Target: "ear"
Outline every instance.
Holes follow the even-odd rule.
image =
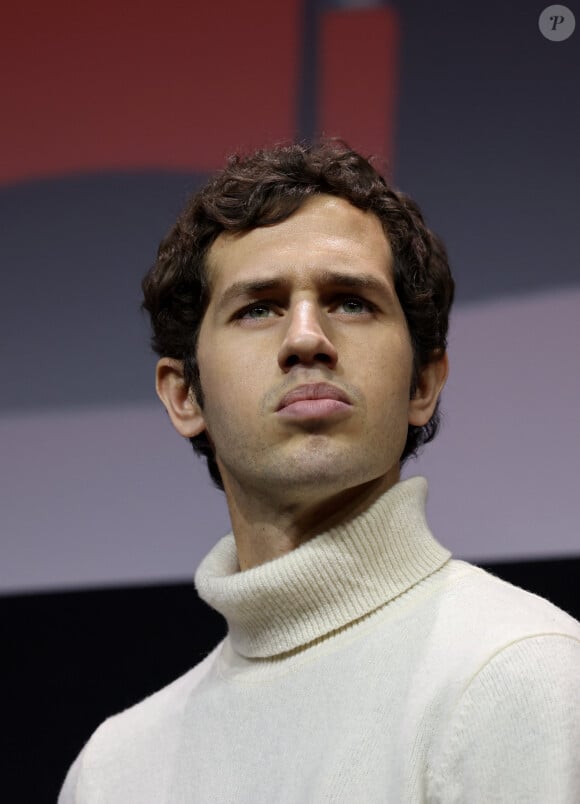
[[[420,426],[427,424],[434,412],[438,399],[447,379],[449,371],[449,363],[447,353],[444,353],[426,365],[420,373],[415,394],[409,403],[409,424]]]
[[[158,361],[156,368],[156,392],[163,403],[174,427],[181,436],[188,438],[198,435],[205,430],[206,426],[202,411],[195,398],[193,392],[187,385],[184,378],[182,361],[164,357]]]

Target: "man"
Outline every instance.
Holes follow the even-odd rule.
[[[203,662],[168,687],[100,726],[71,768],[61,794],[61,802],[543,802],[580,801],[578,661],[580,657],[580,624],[551,604],[451,557],[430,533],[425,518],[426,481],[421,477],[400,481],[401,463],[436,434],[440,394],[448,373],[446,338],[454,287],[442,242],[426,227],[417,205],[387,184],[367,161],[341,144],[325,143],[309,147],[293,145],[234,159],[194,197],[160,247],[157,262],[144,281],[145,307],[151,315],[157,354],[157,390],[176,429],[206,458],[213,481],[225,491],[233,532],[215,546],[199,567],[195,581],[201,597],[227,617],[228,635]]]

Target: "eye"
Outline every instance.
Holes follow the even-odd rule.
[[[358,297],[349,296],[341,299],[339,306],[343,307],[347,313],[353,315],[372,311],[374,307],[370,302]]]
[[[242,319],[252,319],[254,320],[267,318],[272,311],[272,304],[269,302],[260,302],[247,306],[238,313],[237,318]]]

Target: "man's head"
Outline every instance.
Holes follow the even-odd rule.
[[[157,261],[143,281],[144,306],[151,315],[154,349],[161,358],[158,380],[170,369],[191,393],[194,417],[171,416],[181,433],[189,435],[195,450],[207,457],[210,474],[218,487],[224,488],[218,462],[224,467],[236,449],[252,463],[251,451],[289,461],[289,454],[275,451],[281,437],[292,444],[288,422],[282,422],[275,409],[283,392],[304,384],[327,382],[343,390],[364,420],[370,447],[382,448],[380,416],[386,416],[384,445],[401,464],[435,436],[439,422],[439,392],[446,375],[446,337],[454,287],[443,243],[426,227],[416,203],[390,187],[366,160],[342,144],[327,143],[311,146],[295,145],[260,151],[246,157],[233,157],[225,168],[194,196],[160,246]],[[354,423],[330,420],[299,424],[300,433],[308,434],[308,448],[323,453],[321,439],[357,443]],[[410,402],[401,439],[402,395],[395,400],[397,383],[407,383],[406,398]],[[352,278],[359,272],[385,286],[366,292]],[[236,298],[232,285],[266,283],[270,286]],[[254,302],[252,311],[240,310],[242,299]],[[392,399],[381,412],[381,394]],[[297,451],[293,457],[303,462],[305,453]],[[251,442],[244,443],[244,423]],[[256,471],[263,465],[254,455]],[[433,388],[424,391],[431,376]],[[431,369],[438,366],[437,382]]]

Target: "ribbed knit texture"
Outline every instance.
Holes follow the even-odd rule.
[[[548,602],[501,581],[466,563],[449,559],[449,553],[436,542],[425,523],[426,481],[417,477],[395,485],[361,516],[317,537],[285,556],[240,573],[232,535],[221,540],[201,564],[195,579],[202,597],[226,616],[230,633],[205,660],[172,684],[100,726],[71,767],[60,796],[60,804],[313,804],[328,802],[355,804],[578,804],[580,800],[580,624]]]
[[[200,597],[227,619],[231,643],[237,652],[246,657],[267,657],[293,650],[360,618],[395,598],[438,569],[449,559],[450,553],[433,538],[425,518],[427,483],[423,477],[414,477],[395,485],[372,505],[365,513],[318,536],[286,555],[244,572],[239,571],[234,535],[229,534],[220,541],[200,565],[195,580]]]

